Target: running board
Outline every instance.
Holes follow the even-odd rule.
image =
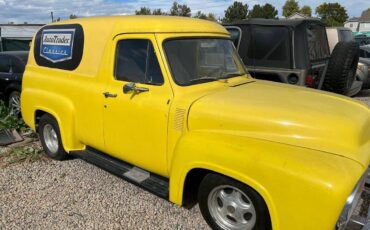
[[[125,162],[107,155],[97,150],[91,148],[87,148],[87,150],[81,151],[75,151],[71,152],[71,155],[82,159],[101,168],[138,186],[158,196],[167,200],[169,199],[169,183],[168,179],[158,175],[149,172]]]

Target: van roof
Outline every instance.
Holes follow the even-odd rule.
[[[186,32],[195,33],[213,33],[228,34],[224,27],[218,23],[204,20],[185,17],[167,16],[105,16],[103,17],[94,17],[80,18],[54,23],[55,24],[81,24],[83,27],[92,25],[96,28],[103,27],[112,26],[113,32],[122,33],[182,33]]]

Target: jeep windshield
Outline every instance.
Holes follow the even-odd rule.
[[[185,38],[183,39],[168,40],[164,43],[164,47],[171,70],[175,81],[178,85],[185,86],[213,81],[224,81],[229,78],[238,76],[245,75],[246,71],[235,49],[231,40],[215,38]]]

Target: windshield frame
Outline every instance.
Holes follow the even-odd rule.
[[[242,76],[246,76],[247,77],[249,73],[248,72],[235,47],[231,38],[230,37],[214,36],[210,35],[212,36],[181,36],[175,37],[165,38],[162,43],[162,48],[164,55],[166,59],[166,63],[170,72],[171,77],[174,82],[177,86],[183,87],[187,87],[206,83],[215,82],[224,82],[226,83],[228,79]],[[170,41],[181,40],[200,40],[202,39],[209,39],[222,40],[226,40],[231,42],[231,46],[235,55],[236,55],[238,59],[236,60],[240,63],[236,63],[237,65],[239,64],[244,72],[243,74],[235,76],[234,75],[230,77],[225,78],[211,79],[207,79],[203,81],[198,81],[190,82],[187,84],[183,84],[179,83],[174,74],[173,68],[170,62],[169,63],[169,58],[167,52],[167,48],[166,50],[165,44]]]

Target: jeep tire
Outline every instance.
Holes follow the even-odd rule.
[[[40,138],[41,143],[44,150],[47,155],[51,158],[55,160],[62,160],[66,159],[67,155],[66,151],[64,149],[61,139],[60,130],[57,122],[54,117],[48,114],[46,114],[41,117],[38,128],[38,131]]]
[[[199,207],[204,218],[212,229],[221,230],[248,230],[252,229],[259,230],[271,230],[271,223],[268,209],[263,199],[255,190],[244,184],[229,178],[216,174],[208,174],[202,181],[199,187],[198,196]]]
[[[339,42],[335,47],[331,55],[323,85],[323,89],[327,91],[334,92],[340,94],[346,94],[350,89],[355,79],[357,66],[359,58],[359,47],[356,42]]]

